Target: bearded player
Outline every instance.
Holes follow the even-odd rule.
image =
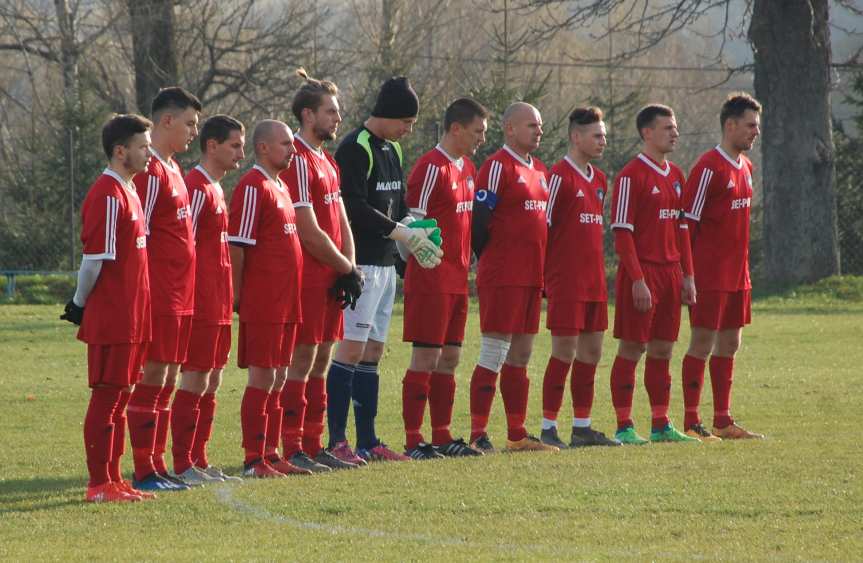
[[[450,104],[444,115],[444,134],[439,144],[417,161],[409,177],[406,200],[414,219],[435,219],[444,234],[442,263],[434,269],[421,268],[413,259],[408,259],[404,281],[405,305],[404,340],[412,343],[411,363],[403,378],[402,411],[406,434],[406,455],[416,459],[482,455],[461,439],[454,439],[449,431],[456,388],[455,370],[458,365],[468,311],[467,279],[471,259],[470,236],[471,216],[476,169],[469,159],[485,141],[488,112],[481,104],[469,98],[461,98]],[[427,444],[421,432],[426,402],[429,406],[433,441]]]
[[[570,447],[621,445],[590,426],[596,367],[600,359],[604,332],[607,328],[607,293],[603,247],[603,204],[607,186],[605,174],[590,162],[602,156],[606,145],[606,131],[602,112],[598,107],[576,108],[569,117],[569,134],[570,148],[568,154],[551,168],[547,214],[549,237],[545,265],[545,289],[548,300],[547,326],[551,332],[552,349],[543,380],[543,415],[540,438],[544,443],[562,448],[568,447],[557,434],[557,417],[562,404],[567,376],[572,369],[571,390],[573,417]]]
[[[761,104],[746,93],[735,93],[727,98],[720,111],[721,143],[701,156],[691,172],[684,194],[684,210],[689,223],[698,300],[690,309],[691,342],[683,361],[682,376],[685,410],[685,427],[687,434],[705,441],[761,438],[765,436],[747,430],[736,424],[730,413],[734,358],[740,345],[743,327],[751,322],[751,283],[749,271],[749,236],[753,165],[744,154],[751,149],[759,133]],[[698,409],[708,356],[714,404],[713,429],[712,433],[703,426]]]

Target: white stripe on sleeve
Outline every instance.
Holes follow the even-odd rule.
[[[557,174],[553,174],[549,183],[549,192],[548,203],[546,211],[547,219],[547,223],[550,227],[552,224],[552,219],[553,211],[562,181],[562,177]]]
[[[433,164],[429,164],[426,173],[420,195],[418,209],[422,210],[424,213],[427,212],[429,200],[436,183],[439,172],[439,168]]]
[[[191,205],[193,228],[193,232],[196,237],[197,231],[199,217],[205,203],[206,196],[202,189],[195,189],[193,192]]]
[[[150,235],[150,225],[152,216],[156,203],[160,186],[158,178],[152,175],[148,175],[148,179],[144,205],[146,229],[146,234]]]
[[[252,238],[258,195],[258,191],[254,186],[248,185],[245,188],[243,208],[238,236],[233,238],[239,242],[244,242],[250,244],[255,244],[256,240]]]
[[[697,221],[700,221],[701,216],[706,199],[708,188],[713,175],[713,171],[707,168],[704,168],[700,179],[696,195],[693,201],[692,208],[686,215],[691,218]]]
[[[299,155],[298,154],[295,158],[296,167],[299,202],[310,204],[312,204],[309,187],[309,181],[308,164],[305,158]]]
[[[498,161],[492,161],[489,172],[488,190],[494,193],[497,193],[502,172],[502,164]]]
[[[621,177],[618,181],[618,188],[616,192],[616,211],[614,221],[611,226],[612,229],[617,228],[625,228],[630,230],[634,230],[634,226],[628,222],[628,212],[630,201],[630,196],[631,178],[627,177]]]

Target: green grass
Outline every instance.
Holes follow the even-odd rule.
[[[734,412],[742,423],[769,436],[765,442],[677,445],[562,452],[558,455],[499,455],[478,459],[373,466],[362,470],[308,478],[253,482],[161,496],[156,502],[133,505],[89,505],[82,502],[85,480],[81,427],[87,399],[85,353],[72,328],[57,321],[60,306],[0,306],[0,446],[0,560],[97,559],[473,560],[764,559],[859,559],[863,553],[863,494],[859,440],[863,375],[863,303],[838,297],[834,287],[775,296],[758,301],[736,365]],[[397,316],[382,373],[379,433],[392,444],[401,444],[400,382],[410,348],[400,343],[401,317]],[[240,460],[238,411],[245,375],[233,366],[226,373],[211,456],[216,463],[236,470]],[[468,380],[478,351],[476,314],[471,315],[453,422],[458,432],[468,431]],[[607,381],[614,341],[610,339],[598,375],[594,425],[609,432],[614,426]],[[538,338],[531,369],[530,427],[537,431],[540,409],[541,380],[550,341],[544,331]],[[680,424],[682,408],[678,374],[682,344],[673,363],[672,419]],[[638,386],[635,415],[640,430],[646,434],[649,417],[644,387]],[[502,404],[497,398],[491,425],[493,440],[504,441]],[[712,403],[708,384],[703,409],[709,415]],[[683,328],[680,341],[687,342],[689,329]]]

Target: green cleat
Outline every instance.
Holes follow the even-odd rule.
[[[619,430],[615,433],[615,437],[622,445],[645,445],[649,441],[645,439],[637,434],[632,426],[629,426],[621,430]]]
[[[701,442],[696,438],[692,437],[680,432],[670,423],[666,425],[666,427],[659,431],[652,431],[650,439],[651,442]]]

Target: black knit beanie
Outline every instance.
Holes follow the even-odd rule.
[[[372,113],[373,117],[398,119],[415,117],[418,113],[419,107],[419,99],[406,77],[393,77],[382,84]]]

